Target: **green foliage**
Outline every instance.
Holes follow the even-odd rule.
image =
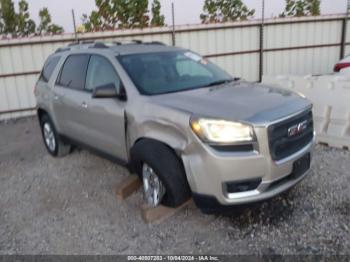
[[[130,3],[129,2],[127,13],[130,13],[130,23],[124,25],[128,28],[142,28],[147,27],[149,22],[148,9],[148,0],[135,0]]]
[[[20,0],[18,3],[18,13],[16,13],[13,1],[11,0],[0,0],[0,35],[10,35],[14,37],[21,36],[27,36],[36,32],[36,25],[34,21],[30,18],[29,9],[28,3],[24,0]],[[63,28],[57,25],[51,23],[51,17],[49,13],[47,8],[43,8],[39,13],[41,21],[39,26],[37,30],[39,34],[46,33],[57,34],[63,32]]]
[[[30,20],[30,15],[28,9],[28,4],[25,0],[21,0],[19,3],[19,12],[17,15],[17,34],[21,36],[27,36],[31,34],[35,33],[35,27],[36,27],[35,23],[31,18]]]
[[[50,34],[62,34],[64,31],[63,27],[60,26],[56,24],[50,24],[48,27],[47,32]]]
[[[152,4],[151,13],[152,13],[151,26],[164,26],[165,24],[165,18],[163,14],[162,16],[160,11],[161,9],[161,5],[159,1],[160,0],[154,0]]]
[[[39,12],[40,23],[37,29],[37,33],[40,35],[47,34],[60,34],[64,32],[63,28],[57,25],[52,23],[51,15],[50,14],[47,8],[45,7],[46,8],[42,8]]]
[[[1,1],[0,4],[0,35],[3,34],[4,26],[2,19],[2,14]]]
[[[149,5],[149,0],[95,0],[97,10],[92,11],[90,15],[84,14],[82,20],[85,31],[89,32],[94,31],[114,30],[118,28],[143,28],[149,26],[148,3]],[[164,25],[164,16],[160,14],[160,1],[155,0],[152,5],[152,10],[153,18],[151,22],[153,21],[154,25],[160,26]]]
[[[286,6],[284,12],[280,14],[281,17],[292,16],[298,17],[303,16],[315,16],[320,15],[320,4],[321,0],[286,0]]]
[[[15,35],[16,33],[16,27],[17,23],[16,20],[16,16],[17,16],[15,11],[14,4],[11,0],[0,0],[1,10],[1,18],[2,30],[2,34],[8,34]]]
[[[114,29],[117,23],[117,18],[115,14],[115,8],[111,2],[110,0],[96,0],[95,2],[98,9],[98,11],[92,11],[90,15],[89,16],[85,14],[83,16],[83,22],[84,26],[87,31],[92,31],[107,30]]]
[[[37,30],[40,35],[45,32],[47,31],[48,27],[51,22],[51,17],[47,8],[42,8],[44,9],[39,10],[40,23]]]
[[[201,23],[213,23],[230,22],[240,20],[246,20],[251,17],[255,14],[255,9],[250,9],[240,0],[205,0],[203,11],[205,12],[200,15]]]

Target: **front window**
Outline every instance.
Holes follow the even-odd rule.
[[[99,86],[101,86],[113,83],[117,89],[117,93],[119,94],[120,81],[118,76],[115,71],[111,63],[105,58],[101,56],[96,55],[92,55],[89,62],[87,73],[85,88],[86,90],[91,91],[95,88]]]
[[[120,62],[136,86],[142,94],[153,95],[176,92],[205,87],[224,82],[231,81],[232,77],[227,73],[209,61],[194,53],[187,51],[180,52],[166,52],[139,54],[126,55],[118,57]]]

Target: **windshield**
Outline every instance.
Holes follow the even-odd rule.
[[[210,86],[234,80],[230,75],[209,61],[194,53],[187,51],[183,51],[181,52],[165,52],[127,55],[119,56],[118,59],[136,86],[142,94],[153,95],[182,91]]]

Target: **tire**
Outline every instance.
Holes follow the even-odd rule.
[[[40,120],[40,124],[42,135],[43,141],[47,150],[52,156],[57,157],[62,157],[70,153],[71,151],[71,145],[68,144],[63,142],[58,134],[52,121],[48,115],[44,114],[41,118]],[[52,142],[51,146],[47,141],[45,135],[45,129],[48,130],[47,128],[49,128],[52,132],[52,136],[51,136],[54,142],[54,147]]]
[[[142,181],[142,169],[144,162],[153,169],[165,187],[166,191],[161,202],[163,205],[171,207],[176,207],[180,205],[190,198],[191,194],[190,188],[188,184],[184,168],[182,163],[173,150],[164,144],[158,141],[149,139],[143,139],[135,144],[131,150],[131,157],[134,170],[139,175]]]

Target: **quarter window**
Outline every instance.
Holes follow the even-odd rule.
[[[101,56],[93,55],[90,60],[87,73],[86,84],[85,88],[90,91],[92,91],[95,87],[113,83],[115,85],[117,93],[119,93],[120,80],[115,71],[114,68],[110,62],[105,58]]]
[[[66,60],[62,69],[59,81],[58,82],[59,85],[67,87],[74,89],[83,90],[84,88],[86,73],[89,60],[90,56],[88,55],[70,55]]]
[[[51,76],[59,61],[61,57],[59,56],[54,56],[56,57],[52,57],[48,58],[41,73],[40,78],[41,81],[48,82]]]

